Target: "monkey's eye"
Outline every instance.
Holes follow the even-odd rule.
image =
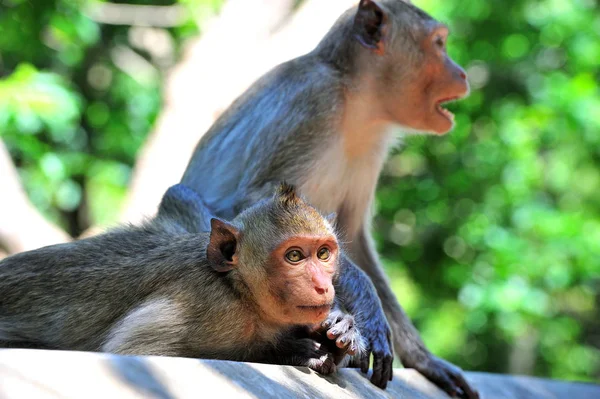
[[[443,37],[441,36],[436,36],[435,42],[436,46],[441,47],[439,48],[444,48],[445,46],[445,41]]]
[[[289,251],[285,254],[286,259],[292,263],[296,263],[304,259],[305,258],[304,254],[301,251],[294,249]]]
[[[330,252],[329,248],[325,247],[322,247],[318,250],[317,255],[320,260],[321,260],[325,261],[329,259],[331,255]]]

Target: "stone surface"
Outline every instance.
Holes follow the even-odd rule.
[[[119,356],[95,353],[9,349],[0,351],[0,399],[27,398],[154,398],[166,399],[175,398],[291,398],[330,398],[334,399],[355,398],[448,398],[443,393],[413,369],[395,369],[394,378],[387,390],[383,391],[371,385],[361,373],[352,369],[344,369],[332,376],[323,377],[303,367],[296,367],[222,361],[175,358]],[[468,378],[479,390],[483,398],[531,399],[560,398],[595,399],[600,398],[600,385],[564,382],[517,376],[505,376],[482,373],[468,373]]]

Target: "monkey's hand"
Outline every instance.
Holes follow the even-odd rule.
[[[315,332],[313,338],[322,344],[333,354],[335,364],[338,365],[347,358],[347,355],[353,356],[364,351],[364,345],[362,337],[355,325],[354,317],[338,309],[331,311],[326,319]]]
[[[477,391],[470,387],[463,374],[463,370],[452,364],[429,353],[425,354],[422,353],[416,356],[410,356],[406,359],[402,359],[402,363],[406,367],[414,368],[431,381],[433,382],[452,397],[458,397],[468,399],[478,399],[479,395]]]
[[[357,317],[357,323],[360,329],[365,345],[365,350],[356,356],[352,362],[352,366],[355,366],[357,362],[362,372],[367,373],[369,369],[369,365],[371,354],[373,355],[373,371],[370,382],[384,390],[387,386],[387,382],[393,379],[393,357],[391,335],[391,330],[383,311],[379,311],[376,317],[372,317],[362,320]]]
[[[311,335],[311,330],[303,328],[296,331],[296,333],[285,337],[271,350],[267,350],[258,354],[256,358],[251,360],[259,362],[307,367],[321,374],[328,375],[337,371],[337,367],[334,359],[334,355],[321,343],[314,339],[309,337]]]
[[[302,360],[300,360],[300,365],[309,367],[311,369],[321,374],[326,375],[331,374],[337,371],[337,367],[335,362],[334,355],[321,343],[310,338],[304,338],[297,341],[305,348],[300,353],[302,353]]]
[[[362,335],[365,349],[362,353],[356,355],[351,363],[351,367],[359,366],[364,373],[368,372],[371,355],[373,355],[373,372],[371,376],[371,382],[380,388],[385,389],[389,380],[393,378],[393,370],[392,366],[393,358],[391,339],[391,329],[382,307],[382,303],[370,278],[347,257],[342,257],[339,279],[336,284],[335,289],[342,306],[355,317],[355,324]]]

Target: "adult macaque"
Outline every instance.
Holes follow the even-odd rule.
[[[347,354],[360,351],[361,339],[351,317],[333,309],[335,294],[334,284],[340,271],[338,242],[332,226],[314,209],[297,196],[292,186],[282,185],[273,197],[260,202],[242,213],[231,222],[210,218],[210,233],[189,233],[187,228],[169,217],[201,206],[201,202],[176,203],[176,197],[166,197],[157,218],[140,227],[125,227],[95,237],[18,254],[0,261],[0,347],[32,347],[70,350],[103,351],[121,354],[160,355],[226,359],[307,366],[322,373],[331,373]],[[206,214],[196,212],[199,224]]]
[[[451,395],[478,398],[477,392],[470,387],[459,368],[430,354],[391,290],[369,235],[370,213],[377,181],[388,152],[394,141],[391,127],[398,126],[411,131],[445,133],[453,128],[453,115],[442,107],[444,103],[467,95],[469,90],[465,72],[447,56],[446,49],[448,28],[411,4],[400,0],[361,0],[359,6],[344,13],[317,47],[310,53],[280,65],[261,78],[227,109],[200,141],[181,182],[200,192],[206,205],[220,217],[232,218],[248,206],[268,196],[276,183],[284,179],[297,186],[304,197],[323,213],[337,212],[337,223],[348,245],[350,256],[371,278],[377,289],[393,332],[394,349],[405,366],[415,368]],[[367,342],[367,352],[361,363],[364,370],[368,365],[371,342]],[[347,279],[342,290],[353,292],[352,280]],[[375,353],[374,362],[378,363],[381,356]]]

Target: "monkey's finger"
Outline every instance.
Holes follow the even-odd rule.
[[[382,387],[383,390],[387,386],[387,382],[392,379],[393,371],[393,356],[390,351],[384,351],[380,352],[373,352],[374,364],[373,369],[375,374],[376,367],[380,367],[377,369],[381,376],[381,382],[375,385]]]
[[[331,318],[327,318],[326,320],[321,323],[321,327],[325,329],[327,329],[331,327],[331,326],[337,321]]]
[[[331,340],[338,336],[352,330],[354,323],[354,319],[350,316],[348,316],[343,318],[335,324],[328,330],[327,335]]]
[[[369,364],[371,353],[369,350],[367,350],[364,355],[361,356],[360,360],[360,364],[361,372],[363,373],[367,373],[369,369]]]
[[[326,320],[321,323],[321,326],[326,329],[336,324],[344,317],[344,313],[336,310],[334,311],[330,312]]]
[[[346,367],[349,368],[358,368],[360,367],[359,362],[359,357],[357,356],[352,356],[349,360],[349,361]]]
[[[324,329],[328,329],[328,333],[335,333],[340,328],[339,323],[339,321],[333,320],[326,320],[326,321],[322,323],[322,325]]]
[[[387,380],[390,381],[393,379],[393,356],[389,356],[384,359],[384,370],[387,375]]]
[[[322,344],[321,343],[316,341],[312,341],[311,343],[313,346],[313,351],[320,354],[321,352],[322,354],[321,348]]]
[[[340,321],[340,325],[341,324],[344,326],[345,330],[349,330],[352,329],[355,323],[354,318],[350,315],[345,315],[343,319]]]
[[[339,365],[346,357],[348,353],[344,350],[337,350],[331,355],[333,355],[334,361],[336,365]]]
[[[341,349],[343,349],[347,348],[350,343],[348,339],[344,338],[346,336],[340,336],[336,341],[336,346]]]
[[[451,397],[460,397],[462,393],[456,385],[444,371],[437,371],[433,373],[435,374],[429,376],[430,379]]]
[[[432,361],[424,374],[431,380],[437,383],[440,387],[451,395],[469,399],[478,399],[479,395],[477,391],[472,389],[464,377],[463,371],[458,367],[442,359],[433,357]]]
[[[352,341],[348,347],[348,349],[347,353],[352,356],[359,352],[359,344],[358,340],[352,340]]]
[[[341,349],[346,349],[350,350],[352,347],[356,348],[356,338],[355,340],[356,335],[355,330],[352,330],[338,337],[336,341],[336,346]]]
[[[479,399],[479,394],[476,390],[472,389],[468,383],[465,379],[462,373],[451,373],[451,377],[455,382],[458,387],[462,392],[460,396],[466,399]]]
[[[321,325],[322,328],[327,329],[331,327],[335,322],[336,321],[330,318],[328,318],[322,322]]]
[[[381,356],[374,356],[373,367],[373,373],[371,377],[371,383],[381,388],[382,389],[386,389],[388,380],[387,375],[384,376],[383,369],[383,360]]]
[[[308,360],[308,367],[322,374],[327,375],[335,372],[337,368],[330,354],[322,354],[315,358]]]

